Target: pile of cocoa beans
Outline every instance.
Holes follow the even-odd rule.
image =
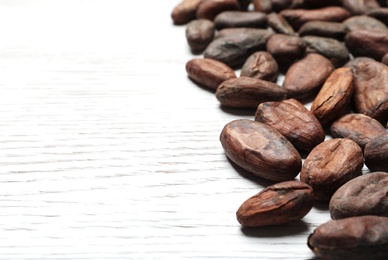
[[[172,10],[171,17],[174,24],[186,26],[187,44],[194,55],[203,55],[187,62],[186,69],[188,76],[195,84],[213,91],[221,106],[233,109],[249,109],[254,111],[254,119],[237,119],[226,124],[220,133],[220,141],[227,157],[238,166],[255,175],[274,183],[242,203],[237,212],[237,220],[243,227],[256,227],[280,225],[299,220],[306,216],[316,203],[327,203],[332,220],[319,226],[307,239],[307,244],[317,257],[332,259],[387,259],[388,255],[388,19],[388,0],[183,0]],[[365,165],[369,172],[362,172]]]

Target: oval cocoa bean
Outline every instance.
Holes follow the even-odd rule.
[[[364,14],[369,10],[380,7],[379,6],[379,4],[375,1],[377,0],[361,0],[363,1],[357,0],[343,0],[343,6],[353,14],[351,15],[357,15]]]
[[[277,62],[281,63],[285,63],[289,64],[302,57],[306,49],[306,43],[302,39],[297,36],[294,36],[282,34],[273,34],[268,40],[266,46],[268,52],[274,57]]]
[[[308,246],[314,253],[317,256],[324,259],[355,259],[359,260],[370,259],[386,259],[388,256],[388,218],[379,216],[358,216],[337,220],[331,220],[319,226],[308,238]]]
[[[226,28],[242,27],[249,28],[249,27],[254,28],[265,28],[267,25],[267,18],[265,13],[259,12],[234,11],[224,11],[217,15],[214,20],[215,26],[219,30]]]
[[[314,53],[310,53],[300,60],[296,62],[289,68],[287,72],[283,83],[283,87],[287,92],[288,98],[294,98],[300,100],[310,97],[317,93],[323,84],[329,76],[335,69],[332,63],[327,59],[321,55]]]
[[[354,91],[353,80],[353,75],[350,68],[338,68],[330,74],[329,78],[325,82],[312,104],[310,110],[323,126],[329,123],[333,120],[337,118],[346,110],[350,103]]]
[[[363,30],[356,30],[358,31],[353,31],[347,34],[345,38],[345,42],[347,47],[354,57],[365,56],[370,57],[380,61],[385,54],[388,53],[388,32]]]
[[[292,27],[284,18],[284,17],[276,13],[271,13],[267,15],[267,19],[269,27],[270,27],[277,33],[292,35],[296,34],[295,33],[294,29]]]
[[[325,141],[314,148],[307,157],[304,162],[300,175],[300,180],[306,183],[312,187],[314,191],[314,198],[318,201],[329,201],[336,190],[348,181],[360,175],[361,175],[364,162],[363,154],[361,148],[352,140],[344,138],[338,138]]]
[[[388,172],[388,132],[385,132],[385,133],[374,138],[369,142],[366,145],[364,150],[365,164],[371,171],[381,171]]]
[[[201,53],[213,39],[215,34],[215,27],[213,22],[209,20],[203,19],[197,19],[188,23],[186,29],[186,37],[188,44],[190,48],[193,53]]]
[[[224,150],[229,159],[244,169],[253,174],[265,179],[278,182],[282,181],[293,180],[298,174],[301,168],[302,161],[298,152],[286,138],[270,126],[252,120],[244,119],[237,119],[227,124],[223,129],[220,136],[220,140]]]
[[[204,0],[182,0],[173,10],[171,14],[171,17],[175,25],[182,25],[187,23],[196,18],[196,14],[198,7],[201,3]]]
[[[388,172],[373,172],[358,177],[349,181],[339,188],[333,195],[329,204],[329,208],[332,219],[340,219],[354,216],[371,215],[385,216],[388,217]]]
[[[282,100],[286,98],[286,93],[284,89],[280,86],[275,83],[254,78],[246,77],[243,76],[238,78],[234,79],[227,80],[220,84],[216,92],[216,97],[223,106],[237,108],[252,108],[256,109],[259,104],[266,101],[277,101]]]
[[[343,116],[337,120],[331,125],[330,130],[333,137],[342,138],[348,138],[354,141],[362,148],[364,148],[366,144],[374,138],[386,132],[384,127],[381,123],[374,119],[368,116],[361,114],[354,113],[352,114],[348,114]]]
[[[362,16],[354,16],[349,18],[342,22],[350,31],[364,30],[375,31],[385,31],[385,33],[388,29],[386,25],[383,23],[375,18],[364,15],[360,15]]]
[[[278,73],[278,65],[276,61],[270,53],[264,51],[260,51],[253,54],[246,60],[241,70],[240,76],[245,76],[264,80],[269,81],[275,81],[277,77]]]
[[[314,201],[312,188],[307,184],[297,181],[285,181],[270,186],[245,201],[239,208],[236,213],[237,219],[240,224],[245,227],[257,227],[279,225],[288,223],[302,219],[312,208]]]
[[[295,99],[290,99],[279,102],[265,102],[259,105],[255,115],[255,120],[266,124],[276,129],[292,143],[295,148],[306,151],[310,151],[325,139],[325,134],[323,129],[319,122],[309,110],[305,106]]]

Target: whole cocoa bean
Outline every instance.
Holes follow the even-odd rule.
[[[329,204],[329,208],[332,219],[338,219],[356,216],[369,215],[388,216],[388,172],[373,172],[358,177],[349,181],[339,188],[333,195]]]
[[[218,30],[226,28],[242,27],[249,28],[266,28],[267,24],[267,18],[265,13],[261,12],[255,12],[235,11],[224,11],[217,15],[214,20],[215,25]]]
[[[245,201],[239,208],[236,213],[237,219],[242,226],[249,227],[256,227],[280,225],[296,221],[302,219],[311,209],[313,205],[313,191],[311,187],[304,183],[297,181],[285,181],[270,186]]]
[[[306,23],[299,29],[299,35],[302,36],[311,35],[324,37],[333,38],[339,40],[343,40],[345,36],[348,31],[347,27],[342,23],[335,22],[315,21],[311,21]]]
[[[359,260],[370,259],[386,259],[388,256],[388,218],[379,216],[358,216],[337,220],[331,220],[319,226],[308,238],[308,246],[314,253],[317,256],[324,259],[355,259]]]
[[[269,52],[261,51],[260,52],[256,52],[251,55],[245,62],[241,70],[240,76],[245,76],[264,80],[269,81],[275,81],[277,77],[278,73],[278,66],[276,61]]]
[[[369,10],[380,7],[376,0],[343,0],[343,6],[353,14],[351,15],[357,15],[364,14]]]
[[[293,180],[298,174],[300,170],[302,161],[298,152],[287,139],[274,129],[268,125],[251,120],[245,119],[237,119],[227,124],[223,129],[220,136],[220,140],[224,150],[229,159],[244,169],[262,178],[269,180],[278,182],[282,181]]]
[[[335,67],[340,67],[350,60],[349,52],[343,43],[335,39],[323,37],[315,36],[306,36],[302,38],[307,44],[308,48],[308,52],[316,52],[324,56],[330,60]]]
[[[380,21],[386,25],[387,27],[388,25],[388,8],[374,8],[376,9],[372,9],[367,12],[367,15],[372,17]]]
[[[273,29],[275,32],[283,34],[294,35],[295,33],[294,29],[293,29],[287,21],[280,15],[276,13],[271,13],[267,15],[267,20],[269,27]]]
[[[254,10],[257,11],[268,13],[272,12],[272,1],[270,0],[253,0],[252,3],[253,1]]]
[[[257,109],[255,116],[255,121],[264,123],[276,129],[284,136],[299,150],[310,151],[325,139],[325,134],[323,129],[319,122],[309,110],[305,106],[295,99],[290,99],[279,102],[265,102],[260,104]]]
[[[353,75],[350,68],[339,68],[333,71],[325,82],[312,104],[310,110],[319,121],[322,125],[326,125],[332,121],[337,118],[346,110],[350,103],[354,91],[353,80]]]
[[[366,144],[374,138],[384,133],[385,133],[385,128],[381,123],[374,119],[370,117],[363,114],[348,114],[343,116],[337,120],[331,125],[330,130],[333,137],[342,138],[348,138],[354,141],[362,148],[364,148]]]
[[[388,53],[388,32],[377,31],[361,30],[352,31],[346,35],[345,40],[346,45],[349,50],[355,57],[364,56],[371,57],[379,61],[380,61],[385,54]]]
[[[355,107],[356,112],[364,114],[376,119],[385,126],[388,120],[388,66],[369,58],[364,58],[360,57],[350,61],[346,66],[351,68],[354,76],[354,85],[353,104]]]
[[[288,98],[294,98],[298,100],[302,100],[306,98],[310,97],[316,94],[326,80],[335,69],[332,63],[327,59],[321,55],[314,53],[310,53],[300,60],[294,63],[288,70],[285,76],[283,84],[283,88],[286,90]]]
[[[196,14],[198,7],[201,3],[204,0],[182,0],[173,10],[171,14],[171,17],[175,25],[182,25],[187,23],[196,18]]]
[[[286,63],[288,64],[302,57],[305,51],[306,47],[306,43],[302,39],[297,36],[294,36],[282,34],[274,34],[269,37],[266,46],[267,50],[275,59],[279,63]]]
[[[312,150],[305,160],[300,175],[300,180],[313,188],[315,201],[329,201],[336,190],[348,181],[356,177],[361,175],[364,162],[362,150],[354,141],[344,138],[337,138],[322,142]]]
[[[385,133],[374,138],[369,142],[366,145],[364,150],[365,164],[371,171],[381,171],[388,172],[388,132],[385,132]]]
[[[190,48],[193,53],[200,53],[207,47],[209,43],[213,40],[215,32],[215,27],[213,22],[209,20],[203,19],[197,19],[188,23],[186,29],[186,37],[188,44]]]
[[[220,13],[224,11],[235,10],[239,10],[240,8],[239,2],[236,0],[203,0],[200,4],[197,9],[196,16],[199,19],[206,19],[211,20],[213,21],[216,16]]]
[[[280,86],[275,83],[254,78],[253,78],[243,76],[238,78],[234,79],[227,80],[220,84],[216,92],[216,97],[223,106],[235,108],[252,108],[256,109],[259,104],[266,101],[282,100],[286,98],[286,93],[284,89]]]
[[[323,21],[340,22],[350,17],[352,15],[347,10],[341,7],[334,6],[332,7],[327,7],[316,9],[311,10],[301,9],[287,9],[280,12],[280,16],[281,15],[290,23],[293,28],[297,30],[305,23],[309,21]]]
[[[364,15],[359,15],[361,16],[353,16],[343,21],[343,23],[350,31],[365,30],[382,31],[387,33],[388,29],[386,25],[380,21],[372,17]]]
[[[209,44],[204,53],[204,58],[211,58],[222,62],[234,68],[241,66],[250,55],[255,52],[260,50],[264,50],[266,43],[268,39],[271,34],[268,30],[261,29],[245,28],[230,28],[219,31],[219,36]]]
[[[223,63],[215,60],[209,59],[203,58],[205,59],[197,58],[191,60],[186,63],[186,70],[190,79],[212,90],[216,90],[219,85],[226,80],[233,78],[236,78],[236,74],[230,67]]]

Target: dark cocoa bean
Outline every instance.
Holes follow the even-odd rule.
[[[299,35],[302,36],[310,35],[317,36],[332,38],[334,38],[338,40],[343,40],[345,36],[348,31],[347,27],[342,23],[335,22],[315,21],[311,21],[306,23],[299,29]]]
[[[353,31],[347,34],[345,38],[346,45],[349,50],[355,57],[364,56],[370,57],[380,61],[385,54],[388,53],[388,32],[377,31],[361,30]]]
[[[331,220],[319,226],[308,238],[308,246],[314,253],[317,256],[324,259],[355,259],[359,260],[370,259],[386,259],[388,256],[388,218],[379,216],[358,216],[337,220]]]
[[[329,204],[329,208],[332,219],[338,219],[356,216],[371,215],[384,216],[388,216],[388,172],[373,172],[358,177],[347,182],[336,191],[332,197]]]
[[[216,90],[220,84],[226,80],[233,78],[236,78],[236,74],[230,67],[223,63],[215,60],[209,59],[205,59],[197,58],[193,59],[186,63],[186,70],[188,74],[189,78],[209,89]]]
[[[295,33],[294,29],[293,29],[287,21],[280,15],[276,13],[271,13],[267,15],[268,24],[270,28],[272,28],[275,32],[283,34],[294,35]]]
[[[329,201],[336,190],[348,181],[356,177],[361,175],[364,162],[362,150],[354,141],[344,138],[337,138],[322,142],[312,150],[305,160],[300,175],[300,180],[306,183],[312,187],[314,191],[314,198],[318,201]]]
[[[215,25],[218,30],[226,28],[244,27],[247,28],[266,28],[267,24],[267,18],[265,13],[261,12],[254,12],[234,11],[224,11],[216,16],[214,20]]]
[[[385,132],[385,133],[372,139],[371,141],[367,143],[364,150],[365,164],[371,171],[381,171],[388,172],[388,132]]]
[[[203,19],[197,19],[188,23],[186,29],[186,37],[188,44],[190,48],[193,53],[200,53],[207,47],[209,43],[213,40],[215,32],[215,27],[213,22],[209,20]]]
[[[306,43],[302,39],[297,36],[294,36],[282,34],[274,34],[269,37],[266,46],[267,51],[273,56],[278,63],[284,63],[289,64],[303,56],[306,48]]]
[[[339,68],[333,71],[325,82],[312,104],[310,110],[312,112],[322,125],[327,125],[332,121],[337,118],[346,110],[350,103],[354,91],[353,80],[353,75],[350,68]]]
[[[220,141],[227,156],[235,163],[244,169],[260,177],[268,180],[280,182],[281,181],[293,180],[298,174],[300,170],[302,161],[298,152],[287,139],[274,129],[268,125],[251,120],[245,119],[237,119],[227,124],[223,129],[220,136]]]
[[[295,99],[290,99],[279,102],[265,102],[260,104],[257,109],[255,116],[255,120],[266,124],[274,128],[284,136],[299,150],[310,151],[325,139],[325,134],[323,129],[319,122],[309,110],[305,106]]]
[[[235,79],[231,79],[223,82],[217,89],[216,93],[216,97],[223,106],[237,108],[252,108],[256,109],[259,104],[266,101],[277,101],[282,100],[286,98],[286,93],[284,89],[280,86],[275,83],[254,78],[246,77],[243,76]]]
[[[337,120],[331,125],[330,130],[333,137],[342,138],[348,138],[354,141],[362,148],[364,148],[366,144],[374,138],[386,132],[383,125],[378,121],[370,117],[363,114],[348,114],[343,116]]]
[[[332,63],[327,59],[321,55],[314,53],[310,53],[300,60],[296,62],[289,68],[287,72],[283,83],[283,87],[287,92],[287,96],[290,98],[294,98],[300,100],[310,97],[316,94],[329,76],[335,69]]]
[[[372,17],[364,15],[360,15],[362,16],[354,16],[349,18],[342,22],[350,31],[364,30],[375,31],[380,31],[387,32],[388,30],[387,26],[385,24],[378,20]]]
[[[313,205],[313,191],[311,187],[304,183],[297,181],[285,181],[270,186],[245,201],[239,208],[236,213],[237,219],[242,226],[249,227],[256,227],[280,225],[296,221],[302,219],[311,209]]]
[[[275,81],[277,77],[278,73],[278,66],[276,61],[269,52],[261,51],[253,54],[246,60],[241,70],[240,76],[245,76],[264,80],[269,81]]]
[[[372,17],[380,21],[386,25],[387,27],[388,25],[388,8],[374,8],[376,9],[372,9],[367,12],[367,15]]]

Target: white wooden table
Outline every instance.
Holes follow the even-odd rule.
[[[212,92],[194,85],[186,76],[185,63],[193,57],[186,43],[184,26],[173,26],[170,14],[173,8],[181,0],[154,0],[140,1],[118,0],[0,0],[0,259],[312,259],[313,255],[306,244],[308,234],[320,224],[330,219],[327,208],[314,208],[302,221],[281,227],[254,229],[242,229],[236,219],[235,212],[242,202],[270,183],[247,175],[231,165],[224,154],[219,139],[220,131],[226,123],[239,118],[254,118],[252,113],[222,109]]]

